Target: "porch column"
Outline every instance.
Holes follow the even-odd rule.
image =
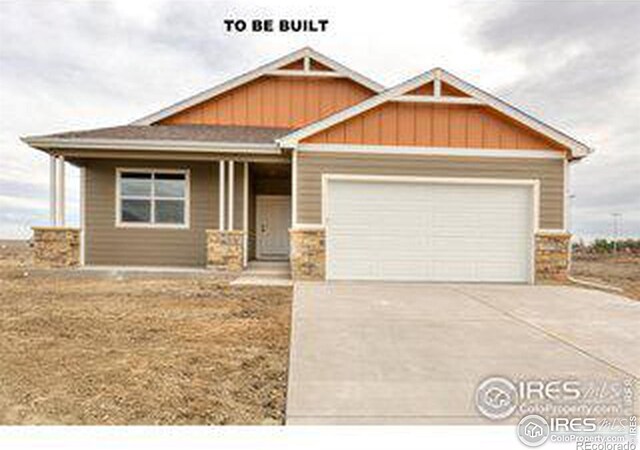
[[[228,224],[227,229],[231,232],[234,228],[234,185],[235,181],[234,176],[234,161],[230,159],[229,163],[228,190]]]
[[[64,227],[65,223],[65,161],[63,156],[58,156],[57,167],[56,203],[56,226]]]
[[[234,162],[230,160],[227,168],[227,161],[220,159],[219,166],[219,218],[218,229],[206,229],[207,261],[207,267],[220,272],[231,273],[241,272],[244,266],[243,243],[243,231],[234,229]]]
[[[220,159],[219,164],[219,191],[218,195],[219,205],[219,231],[225,231],[225,161]]]
[[[70,267],[77,266],[81,261],[80,229],[65,227],[65,164],[64,157],[51,155],[50,160],[50,226],[41,226],[33,227],[33,248],[34,264],[39,267],[50,268]]]
[[[86,166],[82,166],[80,169],[80,206],[79,210],[80,238],[80,257],[79,261],[80,265],[84,266],[86,262],[86,248],[85,244],[86,230]]]
[[[57,157],[54,155],[50,155],[49,168],[49,206],[50,226],[57,226],[57,219],[58,215],[57,210],[57,176]]]
[[[247,268],[248,262],[248,244],[249,222],[248,216],[249,212],[249,163],[244,161],[243,168],[243,236],[243,266]]]

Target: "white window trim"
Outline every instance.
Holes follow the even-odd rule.
[[[122,168],[118,167],[116,170],[115,221],[116,228],[135,228],[168,229],[190,229],[190,212],[191,208],[190,197],[190,169],[141,168],[131,167]],[[169,224],[122,222],[120,182],[122,173],[148,173],[152,174],[159,173],[180,173],[185,175],[184,217],[185,221],[184,224]],[[157,198],[151,196],[151,219],[154,220],[154,202],[156,199],[177,200],[174,198],[167,198],[163,197]],[[126,198],[136,199],[131,196]],[[145,201],[149,198],[144,197]]]
[[[535,283],[535,236],[540,230],[539,224],[540,214],[540,179],[500,179],[488,178],[438,177],[368,175],[323,173],[321,183],[321,224],[319,228],[324,229],[327,234],[329,230],[327,219],[328,207],[328,189],[330,181],[374,182],[397,183],[451,184],[501,185],[521,186],[530,187],[532,194],[532,216],[529,259],[529,284]],[[325,274],[327,274],[330,257],[327,247],[325,250]],[[325,242],[328,235],[325,234]]]

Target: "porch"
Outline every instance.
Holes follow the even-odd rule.
[[[107,159],[59,155],[51,155],[50,186],[50,226],[35,227],[33,240],[36,263],[41,267],[72,267],[99,268],[103,267],[208,268],[215,272],[238,273],[248,268],[252,262],[271,261],[287,264],[289,257],[289,230],[291,223],[291,165],[288,157],[269,158],[240,155],[217,159],[160,159],[152,161],[127,158]],[[80,228],[68,227],[65,221],[65,167],[68,163],[80,167]],[[172,177],[164,174],[179,174]]]

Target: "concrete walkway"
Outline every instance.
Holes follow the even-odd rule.
[[[287,404],[287,424],[338,424],[487,423],[474,408],[475,387],[487,376],[518,378],[624,379],[640,377],[640,302],[598,291],[562,286],[462,285],[394,283],[296,283],[294,296],[292,343]]]
[[[290,272],[290,266],[288,261],[250,261],[247,268],[235,279],[229,283],[233,286],[290,286],[293,284]]]

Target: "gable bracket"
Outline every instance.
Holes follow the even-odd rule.
[[[435,69],[434,72],[434,97],[437,98],[441,97],[442,84],[441,83],[441,73],[440,69]]]
[[[267,73],[267,75],[274,76],[301,77],[314,77],[337,78],[345,78],[346,75],[339,73],[331,71],[304,70],[284,70],[275,70]]]

